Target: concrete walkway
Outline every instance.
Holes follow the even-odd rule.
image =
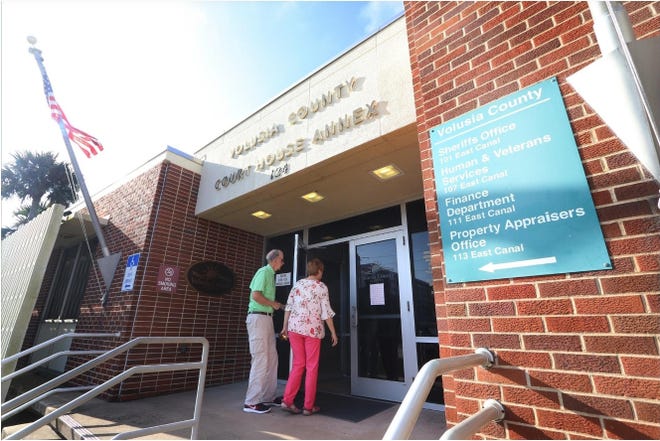
[[[205,388],[198,439],[248,439],[252,440],[269,439],[352,439],[381,439],[398,409],[397,405],[356,423],[324,416],[322,411],[312,416],[292,415],[275,406],[268,414],[244,413],[242,409],[247,382]],[[192,418],[196,391],[178,393],[125,402],[108,402],[95,398],[72,412],[59,420],[58,429],[66,439],[110,439],[118,433]],[[424,409],[409,439],[438,439],[445,429],[444,412]],[[141,439],[190,439],[190,429],[157,434]],[[75,396],[48,397],[42,406],[58,406]],[[17,429],[4,428],[6,434],[15,433]]]

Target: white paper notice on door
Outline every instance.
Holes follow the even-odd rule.
[[[371,306],[380,305],[385,305],[384,290],[384,283],[379,283],[375,284],[370,284],[370,300]]]

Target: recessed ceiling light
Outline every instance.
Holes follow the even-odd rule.
[[[320,194],[314,191],[309,193],[302,196],[301,197],[309,202],[314,203],[322,200],[325,197]]]
[[[253,211],[252,215],[260,219],[266,219],[272,216],[271,215],[271,214],[261,210],[258,211],[254,212]]]
[[[371,171],[371,173],[381,180],[387,180],[393,178],[402,174],[402,171],[394,165],[390,163],[390,165],[385,166],[375,170]]]

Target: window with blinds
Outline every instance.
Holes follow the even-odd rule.
[[[42,316],[42,320],[58,320],[77,319],[79,315],[81,302],[85,292],[91,263],[91,257],[84,242],[79,243],[81,244],[67,248],[62,253]]]

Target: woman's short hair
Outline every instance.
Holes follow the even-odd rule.
[[[319,259],[318,258],[314,258],[307,262],[306,271],[307,269],[307,275],[317,275],[319,271],[323,271],[324,270],[324,266],[323,262]]]

